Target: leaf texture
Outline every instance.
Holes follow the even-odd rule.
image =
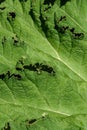
[[[0,2],[0,129],[3,130],[87,130],[87,48],[87,29],[86,25],[87,21],[87,1],[85,0],[68,0],[63,1],[61,0],[5,0]]]

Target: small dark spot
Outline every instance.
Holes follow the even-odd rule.
[[[11,18],[14,19],[15,19],[16,15],[15,12],[9,12],[9,16],[13,17]]]
[[[0,7],[0,10],[3,10],[7,7]]]

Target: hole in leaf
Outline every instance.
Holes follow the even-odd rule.
[[[11,38],[14,40],[14,44],[18,43],[18,41],[19,43],[18,38],[16,34],[15,36]]]
[[[16,73],[10,74],[10,72],[9,70],[6,74],[2,73],[4,74],[0,74],[0,79],[2,79],[3,80],[6,76],[8,79],[11,78],[13,76],[15,79],[20,80],[22,79],[20,78],[22,78],[20,74],[14,74]]]
[[[10,22],[14,20],[16,16],[15,12],[9,12],[7,18],[8,21]]]
[[[75,29],[76,28],[72,28],[71,27],[70,32],[74,33]]]
[[[36,71],[36,67],[34,65],[30,64],[31,65],[26,65],[22,66],[25,68],[23,69],[28,69],[32,71]]]
[[[8,77],[11,78],[13,76],[15,79],[20,80],[22,79],[20,78],[22,78],[20,74],[13,74]]]
[[[84,38],[84,34],[82,33],[73,33],[73,38],[76,39],[83,39]]]
[[[71,32],[74,39],[83,39],[84,37],[84,33],[77,33],[75,32],[75,28],[71,28],[70,31]]]
[[[30,64],[31,65],[24,65],[23,67],[24,69],[28,69],[32,71],[37,71],[38,74],[40,74],[42,70],[43,71],[47,72],[54,75],[55,75],[55,72],[53,68],[47,65],[43,65],[42,63],[35,63],[34,65]]]
[[[66,16],[61,16],[58,22],[63,21],[61,20],[66,20]]]
[[[16,70],[21,71],[22,71],[22,68],[18,67],[16,67]]]
[[[14,19],[16,16],[15,12],[9,12],[9,16],[10,16]]]
[[[60,33],[65,33],[65,31],[70,27],[68,26],[61,26],[63,27],[59,27],[58,30]]]
[[[28,120],[26,121],[28,125],[30,125],[36,122],[38,120],[34,119],[30,119],[32,120]]]
[[[54,15],[54,25],[55,23],[54,29],[56,29],[58,31],[56,32],[65,33],[66,30],[69,29],[69,26],[60,26],[60,24],[58,24],[64,20],[66,20],[66,16],[61,16],[59,20],[57,20],[56,15],[55,13]]]
[[[5,78],[5,74],[0,74],[0,79],[4,80],[3,79]]]

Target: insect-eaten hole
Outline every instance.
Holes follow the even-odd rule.
[[[13,77],[18,80],[21,80],[22,76],[19,74],[14,74],[14,73],[10,75],[9,78]]]
[[[64,20],[66,20],[66,16],[61,16],[59,20],[58,19],[58,23]]]
[[[16,35],[12,37],[13,41],[14,41],[14,45],[19,42],[17,35]]]
[[[79,33],[75,32],[75,28],[74,27],[70,29],[71,34],[72,32],[72,37],[75,39],[79,39],[79,40],[84,38],[84,33],[80,32],[82,33]]]
[[[79,40],[84,38],[84,33],[73,33],[73,38],[75,39],[79,39]]]
[[[15,12],[9,12],[9,16],[11,16],[14,20],[16,16]]]
[[[31,65],[33,64],[28,65],[24,65],[23,68],[25,69],[29,69],[31,71],[35,71],[39,74],[43,71],[49,73],[53,75],[55,75],[55,73],[54,69],[50,66],[46,65],[42,63],[34,63],[36,64]]]
[[[2,81],[5,77],[5,74],[3,73],[4,74],[0,74],[0,79],[2,79]]]
[[[16,13],[14,12],[9,12],[7,18],[7,19],[9,22],[14,21],[15,17],[16,17]]]

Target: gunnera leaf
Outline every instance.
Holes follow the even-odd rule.
[[[0,129],[3,130],[87,130],[87,29],[86,25],[87,15],[87,0],[72,0],[68,1],[56,0],[51,1],[39,0],[6,0],[0,2]]]

